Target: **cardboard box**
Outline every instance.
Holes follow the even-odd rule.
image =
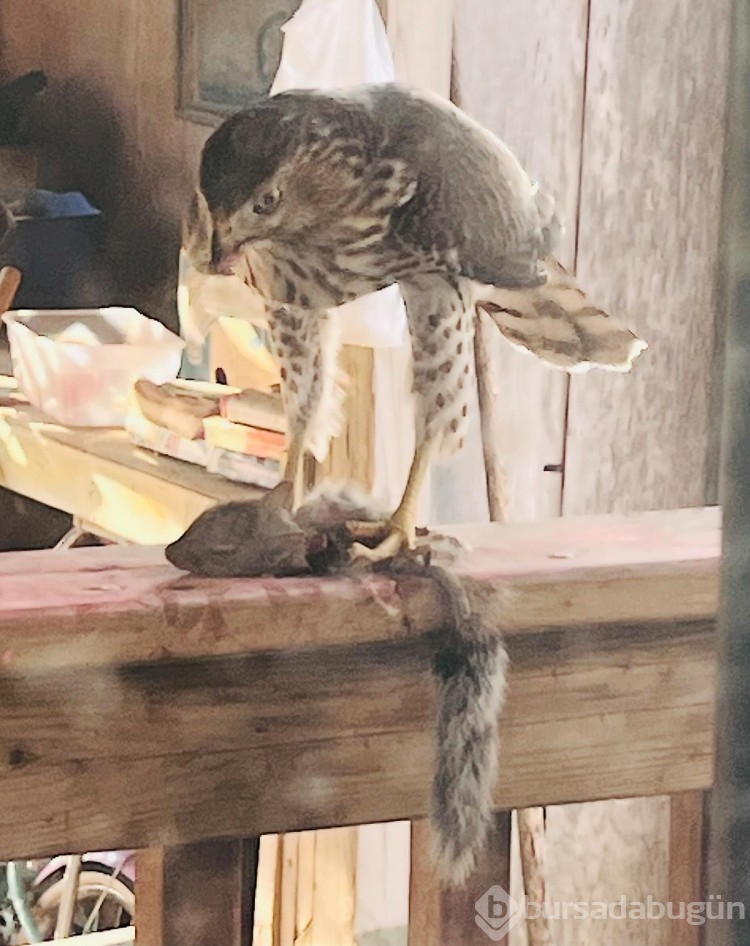
[[[211,380],[216,380],[216,373],[219,368],[223,371],[226,383],[234,387],[267,390],[280,383],[279,369],[275,359],[267,349],[262,336],[251,323],[231,317],[221,317],[212,324],[210,331],[210,350],[209,359]]]

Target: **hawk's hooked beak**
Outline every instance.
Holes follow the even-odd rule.
[[[239,267],[242,279],[253,287],[255,282],[250,264],[245,258],[242,244],[228,246],[222,242],[222,220],[216,221],[212,214],[202,193],[197,190],[194,194],[188,209],[183,226],[183,247],[192,266],[198,271],[207,275],[239,275],[235,270]]]
[[[200,190],[196,190],[193,194],[183,221],[182,245],[193,267],[200,272],[209,274],[215,271],[214,253],[216,249],[214,245],[215,230],[211,213],[204,197]]]
[[[231,274],[234,253],[227,253],[222,245],[218,229],[205,199],[200,190],[195,190],[186,214],[183,226],[183,247],[193,267],[200,272],[211,275],[218,274],[224,275]]]
[[[220,240],[216,229],[214,227],[211,238],[211,269],[213,273],[226,275],[231,274],[232,270],[231,264],[233,256],[224,254],[222,250]]]

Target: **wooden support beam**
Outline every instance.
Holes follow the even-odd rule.
[[[709,880],[711,894],[743,907],[727,913],[728,919],[709,922],[705,937],[709,946],[742,946],[748,942],[748,925],[744,910],[750,902],[750,823],[747,806],[750,793],[750,634],[748,629],[750,556],[750,494],[746,488],[750,471],[750,418],[747,407],[750,396],[750,307],[748,303],[750,264],[747,249],[750,238],[750,169],[747,158],[750,135],[750,11],[745,3],[736,0],[731,4],[729,89],[726,128],[727,134],[721,229],[721,263],[716,283],[726,315],[726,418],[722,428],[723,439],[722,492],[726,499],[724,514],[724,557],[722,573],[722,607],[717,644],[719,681],[716,736],[717,780],[710,813]]]
[[[675,904],[686,904],[706,901],[705,876],[706,854],[705,833],[705,814],[707,795],[702,790],[673,794],[669,801],[670,807],[668,902]],[[703,931],[700,925],[691,925],[684,918],[669,920],[671,927],[669,941],[685,946],[701,946],[703,939]]]
[[[339,361],[342,370],[346,373],[348,389],[344,409],[344,424],[340,435],[331,442],[329,454],[318,472],[318,479],[352,480],[369,489],[373,481],[375,461],[374,450],[374,409],[373,382],[374,358],[372,349],[344,345]]]
[[[425,579],[200,580],[181,576],[152,549],[91,548],[64,552],[9,553],[0,560],[0,779],[6,791],[0,814],[0,859],[55,852],[185,843],[334,825],[425,817],[433,765],[434,710],[430,668],[442,615],[440,598]],[[479,600],[503,603],[498,617],[507,632],[512,668],[509,695],[501,726],[503,760],[496,801],[499,808],[702,789],[712,785],[714,625],[719,543],[716,510],[562,521],[536,526],[488,526],[470,531],[476,549],[461,566]]]
[[[511,816],[509,812],[497,812],[488,835],[487,847],[478,860],[476,869],[464,886],[449,888],[441,884],[435,875],[431,855],[431,826],[425,821],[412,822],[409,918],[409,946],[454,946],[484,946],[488,941],[487,933],[476,923],[477,910],[475,904],[491,888],[498,884],[506,894],[510,888],[510,850]],[[503,946],[507,946],[508,940],[506,935],[497,941]]]
[[[258,838],[247,840],[204,841],[196,844],[147,849],[138,853],[136,880],[136,946],[250,946],[252,937],[255,887],[259,846]]]
[[[178,571],[165,560],[162,549],[109,547],[10,554],[0,558],[0,634],[8,665],[18,674],[49,668],[107,666],[181,658],[199,658],[412,640],[442,627],[442,598],[431,582],[416,578],[371,577],[366,581],[337,578],[313,579],[199,580]],[[714,619],[718,603],[719,509],[709,508],[619,516],[576,517],[540,523],[449,528],[473,549],[457,563],[458,574],[481,583],[481,595],[495,594],[502,602],[501,627],[508,636],[551,628]]]

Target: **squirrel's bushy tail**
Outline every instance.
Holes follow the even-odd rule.
[[[437,758],[432,798],[436,864],[442,879],[453,884],[461,884],[473,870],[477,855],[484,845],[493,810],[493,792],[498,770],[498,725],[505,694],[507,655],[503,641],[495,629],[484,626],[481,617],[472,611],[462,581],[447,570],[431,567],[430,572],[446,593],[455,613],[444,642],[435,657],[434,672],[438,685]]]

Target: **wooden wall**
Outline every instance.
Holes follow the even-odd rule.
[[[706,489],[706,464],[715,465],[717,457],[707,455],[710,436],[710,383],[716,325],[716,273],[728,39],[728,4],[723,0],[708,3],[680,0],[593,0],[591,8],[579,218],[577,269],[587,286],[647,337],[651,347],[631,378],[597,375],[573,379],[571,387],[563,504],[565,513],[676,507],[703,503]]]
[[[40,184],[81,190],[105,212],[108,229],[105,282],[100,291],[110,299],[141,305],[145,311],[176,326],[175,293],[180,218],[189,192],[206,129],[178,118],[175,113],[176,39],[176,3],[171,0],[18,0],[4,0],[0,7],[0,70],[5,77],[43,67],[51,82],[35,113],[35,136],[44,153]]]
[[[558,199],[567,230],[561,256],[566,265],[574,264],[581,155],[587,15],[587,0],[506,0],[502,3],[488,3],[484,0],[463,0],[455,5],[454,74],[455,97],[463,107],[510,145],[527,168]],[[568,376],[551,370],[498,339],[493,353],[502,406],[502,427],[497,433],[506,461],[510,515],[515,519],[537,519],[560,515]]]
[[[721,335],[714,278],[717,257],[729,14],[728,0],[705,4],[698,0],[623,0],[458,0],[455,6],[455,91],[462,106],[507,141],[534,176],[558,196],[568,228],[562,261],[575,267],[587,290],[646,337],[650,347],[627,376],[593,373],[567,379],[510,350],[498,339],[494,355],[503,414],[499,436],[505,451],[511,519],[534,519],[557,515],[700,505],[707,501],[707,480],[718,465],[714,381],[715,338]],[[623,894],[633,900],[672,895],[668,850],[682,828],[668,799],[658,797],[547,809],[548,896],[557,901],[615,901]],[[553,921],[553,940],[560,944],[643,942],[657,946],[678,940],[666,924],[653,921]],[[526,942],[521,925],[511,932],[513,946]],[[679,942],[697,942],[686,927],[679,932]],[[516,868],[514,894],[520,893]]]

